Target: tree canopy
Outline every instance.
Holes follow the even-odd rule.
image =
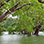
[[[18,26],[17,24],[18,28],[17,26],[18,29],[23,29],[21,30],[25,29],[30,32],[33,32],[33,28],[39,25],[43,25],[40,27],[43,28],[44,26],[44,4],[43,6],[44,2],[44,1],[40,0],[32,0],[34,1],[30,0],[25,1],[27,0],[8,0],[4,1],[6,0],[1,0],[0,5],[0,14],[1,18],[0,16],[0,22],[3,22],[6,18],[7,20],[7,17],[11,14],[13,16],[17,15],[18,17],[19,15]],[[37,30],[39,28],[38,26]]]

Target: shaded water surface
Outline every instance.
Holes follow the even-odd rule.
[[[32,36],[28,37],[25,35],[26,36],[22,35],[9,35],[6,33],[7,34],[2,34],[4,35],[0,36],[0,44],[44,44],[44,36],[38,36],[40,37]]]

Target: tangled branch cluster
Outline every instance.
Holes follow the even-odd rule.
[[[12,11],[13,12],[20,9],[24,6],[29,5],[33,4],[32,3],[28,3],[23,5],[18,8],[17,8],[19,4],[18,2],[14,7],[11,8],[5,13],[0,17],[0,22],[4,21],[8,16],[9,13],[10,15]],[[3,6],[5,5],[2,3],[0,3],[0,8]],[[44,1],[38,0],[40,3],[44,3]],[[9,2],[11,0],[6,0],[6,2]]]

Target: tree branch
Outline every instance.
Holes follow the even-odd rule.
[[[25,4],[20,7],[15,9],[15,11],[20,9],[24,6],[33,4],[32,3],[28,3],[26,4]]]
[[[1,2],[0,4],[0,8],[5,5]],[[9,2],[11,0],[6,0],[6,2]]]
[[[11,11],[12,12],[18,7],[19,3],[18,3],[13,7],[11,8],[5,13],[0,17],[0,22],[4,21],[9,15],[10,13],[11,15]]]
[[[19,4],[20,3],[16,4],[17,5],[11,8],[5,13],[4,12],[3,16],[0,17],[0,22],[4,21],[9,15],[10,14],[12,14],[10,13],[20,9],[24,6],[33,4],[31,3],[29,3],[25,4],[18,8],[17,7]]]
[[[40,0],[38,0],[39,2],[44,4],[44,1]]]

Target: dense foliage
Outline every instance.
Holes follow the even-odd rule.
[[[30,2],[32,3],[31,5],[26,5],[26,6],[24,6],[23,8],[20,9],[15,11],[11,14],[12,16],[16,16],[16,15],[19,16],[19,18],[17,24],[16,24],[17,26],[16,27],[13,26],[11,27],[12,24],[11,23],[13,23],[13,20],[12,19],[10,20],[7,19],[9,22],[6,21],[6,23],[4,24],[4,26],[7,26],[9,30],[13,31],[11,29],[15,28],[14,29],[17,29],[17,30],[24,30],[24,29],[27,30],[28,32],[33,32],[34,30],[32,29],[37,26],[36,25],[39,25],[42,24],[41,29],[43,30],[44,29],[44,5],[37,0],[33,0],[33,1],[32,0],[28,0],[26,1],[26,0],[11,0],[9,2],[6,2],[7,1],[1,0],[1,2],[3,2],[4,3],[4,6],[2,8],[0,8],[0,15],[2,15],[2,13],[3,13],[11,8],[18,3],[17,2],[20,2],[19,6],[18,7],[20,7],[22,5],[27,3],[30,3]],[[17,19],[16,19],[17,20]],[[9,23],[10,22],[10,23]]]

